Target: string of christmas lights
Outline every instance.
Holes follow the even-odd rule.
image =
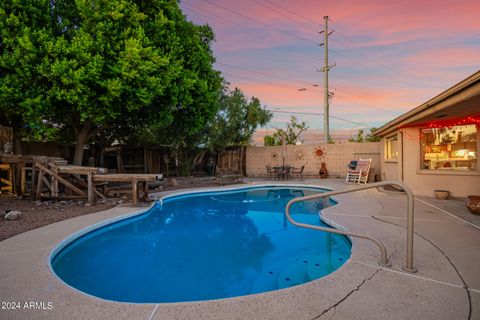
[[[477,118],[472,116],[468,116],[468,117],[460,119],[455,119],[439,121],[434,121],[421,124],[417,124],[407,125],[399,127],[399,129],[404,128],[411,127],[416,126],[414,127],[421,126],[419,127],[437,128],[448,127],[448,128],[456,126],[475,124],[480,124],[480,118]]]

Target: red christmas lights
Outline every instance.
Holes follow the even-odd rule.
[[[400,127],[401,128],[412,127],[423,127],[434,128],[451,127],[464,125],[475,124],[480,124],[480,118],[477,118],[472,116],[468,116],[468,117],[460,119],[455,119],[440,121],[434,121],[421,124],[418,124],[408,125]]]
[[[449,127],[472,124],[480,124],[480,119],[469,116],[469,117],[461,119],[446,121],[432,122],[428,124],[429,129],[430,128]]]

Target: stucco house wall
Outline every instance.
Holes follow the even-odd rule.
[[[397,131],[399,138],[399,156],[397,160],[386,160],[385,153],[386,138],[382,138],[382,154],[381,169],[384,180],[394,180],[403,181],[412,191],[415,195],[430,196],[434,195],[434,190],[440,189],[450,191],[451,196],[458,197],[465,197],[469,195],[476,195],[480,194],[480,171],[458,171],[450,170],[446,171],[430,170],[421,170],[420,166],[421,162],[420,127],[413,127],[409,128],[403,128]],[[477,126],[477,150],[480,150],[480,127]],[[480,169],[480,162],[476,167]]]
[[[397,117],[375,131],[375,135],[382,137],[381,144],[381,171],[383,180],[396,180],[403,181],[416,195],[433,196],[435,190],[448,190],[453,197],[465,197],[469,195],[480,195],[480,139],[480,70],[473,74],[417,107]],[[450,158],[451,146],[449,150],[444,150],[446,159],[441,167],[437,167],[435,162],[430,159],[422,159],[423,153],[421,142],[421,128],[449,128],[463,125],[476,125],[477,145],[476,151],[472,147],[473,157],[477,159],[476,166],[470,167],[472,161],[467,158],[469,163],[467,169],[462,166],[456,168],[450,164],[445,166],[450,161],[458,161]],[[397,146],[398,156],[393,159],[387,159],[387,153],[390,158],[396,156],[392,150],[395,142]],[[396,143],[392,138],[396,136],[398,139]],[[390,146],[390,152],[387,152],[387,146]],[[435,164],[430,170],[430,164]],[[431,149],[425,154],[432,153]],[[426,169],[422,169],[422,163]]]

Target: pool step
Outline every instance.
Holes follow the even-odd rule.
[[[330,257],[320,256],[312,257],[307,267],[306,271],[307,275],[310,280],[314,280],[322,277],[334,271],[340,267],[343,263],[343,257],[334,256]]]
[[[280,263],[259,275],[252,286],[251,293],[255,293],[287,288],[320,278],[336,270],[343,262],[343,257],[334,256],[328,257],[321,255],[317,255],[315,256],[306,256],[298,257],[285,263]],[[286,265],[286,267],[281,267]]]
[[[259,276],[258,277],[253,284],[252,288],[250,291],[251,294],[256,293],[268,291],[272,291],[277,289],[277,286],[278,274],[274,272],[269,271],[273,273],[264,272]]]
[[[307,275],[308,258],[298,258],[292,263],[285,268],[280,274],[278,278],[278,289],[282,289],[297,285],[302,284],[310,280]]]
[[[306,277],[306,265],[303,261],[309,257],[297,257],[286,261],[282,261],[266,270],[257,278],[252,286],[251,293],[255,293],[280,289],[303,283],[309,279],[304,277]]]
[[[278,276],[280,273],[281,269],[277,268],[273,267],[275,268],[270,268],[269,270],[262,272],[262,274],[258,276],[254,283],[253,284],[250,292],[251,294],[268,291],[272,291],[277,289],[278,287]]]

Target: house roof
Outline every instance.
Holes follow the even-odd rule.
[[[480,71],[477,72],[458,83],[419,106],[403,114],[392,120],[383,126],[375,130],[374,134],[378,136],[384,136],[390,134],[403,127],[412,126],[419,126],[434,122],[445,122],[470,117],[480,116]]]

